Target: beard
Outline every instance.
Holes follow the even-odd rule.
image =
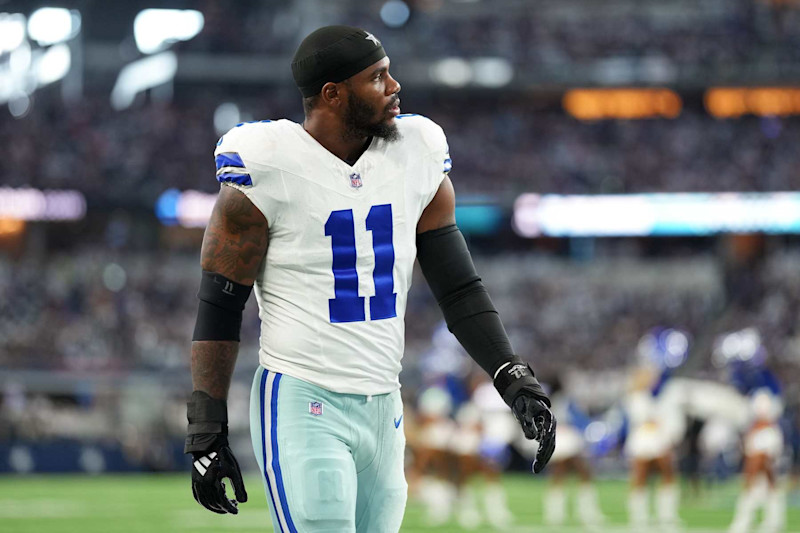
[[[350,92],[348,96],[348,103],[344,118],[344,135],[346,139],[359,139],[367,137],[376,137],[391,142],[399,140],[400,134],[396,124],[388,124],[386,118],[382,118],[376,121],[374,117],[380,112],[364,100]],[[389,109],[395,105],[396,98],[380,113],[384,117],[388,114]]]

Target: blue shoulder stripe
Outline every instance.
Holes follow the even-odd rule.
[[[250,175],[246,173],[224,173],[217,176],[217,179],[220,183],[225,182],[230,182],[240,184],[240,185],[251,186],[253,185]]]
[[[234,167],[245,168],[245,165],[239,154],[235,152],[227,152],[218,154],[215,158],[216,168],[218,170],[223,167]]]

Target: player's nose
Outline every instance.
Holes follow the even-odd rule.
[[[389,83],[386,84],[388,94],[395,94],[400,92],[401,86],[399,82],[390,75],[388,75],[389,79]]]

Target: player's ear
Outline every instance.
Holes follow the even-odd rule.
[[[321,98],[325,104],[335,107],[340,107],[345,101],[341,86],[342,84],[331,82],[327,82],[322,88],[320,95]]]

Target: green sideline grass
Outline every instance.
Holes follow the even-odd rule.
[[[259,477],[249,477],[246,481],[250,497],[238,516],[219,516],[203,510],[192,500],[188,475],[161,475],[99,476],[0,476],[0,531],[18,533],[140,533],[197,531],[201,533],[271,532],[265,498]],[[687,531],[706,532],[725,531],[731,519],[738,487],[736,482],[694,495],[685,488],[680,512]],[[557,530],[542,525],[542,494],[547,482],[522,475],[512,475],[504,480],[515,521],[509,533],[552,532]],[[620,481],[602,481],[599,486],[601,507],[610,521],[601,531],[625,532],[627,487]],[[413,500],[409,503],[402,531],[410,533],[423,532],[465,532],[454,523],[438,528],[426,526],[421,504]],[[788,531],[800,531],[800,509],[790,506]],[[560,531],[576,533],[583,530],[573,521]],[[488,526],[480,526],[476,531],[489,531]]]

